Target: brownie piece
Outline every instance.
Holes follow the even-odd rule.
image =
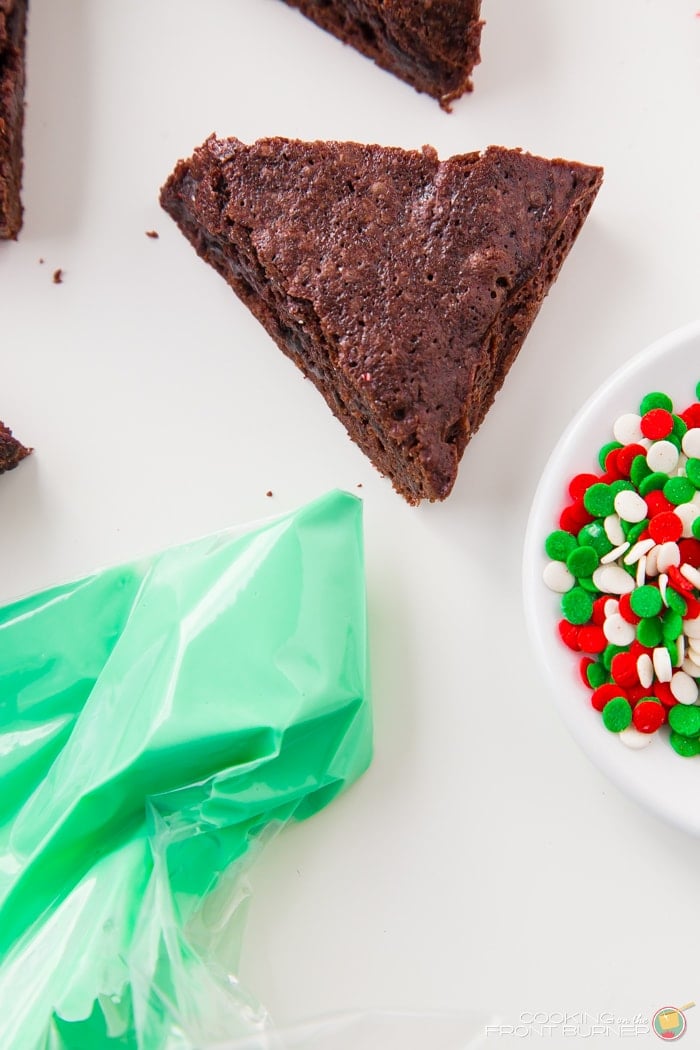
[[[32,449],[24,447],[12,434],[12,431],[8,428],[0,420],[0,474],[17,466],[22,459],[29,455]]]
[[[297,8],[317,24],[417,89],[438,99],[444,109],[449,110],[451,101],[472,89],[471,72],[480,59],[480,41],[482,25],[480,18],[481,0],[284,0],[291,6]]]
[[[25,82],[24,53],[27,13],[27,0],[0,0],[0,239],[16,238],[22,224],[22,209],[20,197],[22,166],[22,132],[24,117],[24,96]]]
[[[316,385],[351,436],[409,503],[444,499],[452,489],[463,450],[485,416],[593,202],[602,180],[602,169],[495,147],[440,162],[431,146],[418,151],[361,144],[264,139],[248,147],[236,139],[218,140],[212,136],[187,161],[180,161],[161,192],[161,202],[200,255],[222,275],[282,349]]]

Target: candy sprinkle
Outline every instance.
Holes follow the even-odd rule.
[[[700,381],[694,390],[696,401],[677,411],[668,393],[653,390],[612,423],[611,436],[595,456],[601,469],[580,472],[571,479],[567,492],[573,502],[561,509],[557,526],[544,541],[548,562],[543,573],[544,583],[560,597],[559,641],[576,653],[581,680],[590,691],[590,702],[608,731],[614,732],[629,749],[643,749],[660,730],[678,755],[688,758],[700,755]]]

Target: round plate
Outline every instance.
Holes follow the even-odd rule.
[[[546,535],[557,527],[559,512],[570,500],[566,489],[571,478],[579,472],[599,472],[596,453],[603,444],[612,439],[612,425],[620,414],[637,411],[642,397],[651,390],[663,390],[673,398],[675,408],[683,409],[695,400],[695,389],[700,377],[700,321],[660,339],[612,375],[576,415],[554,449],[537,488],[526,533],[523,572],[525,612],[531,638],[552,689],[555,702],[569,730],[595,764],[626,793],[666,821],[700,836],[700,757],[686,760],[673,752],[663,728],[647,748],[637,751],[628,748],[602,725],[601,715],[589,703],[590,692],[579,679],[578,658],[560,641],[556,627],[560,616],[558,596],[546,588],[541,576],[547,561],[543,546]]]

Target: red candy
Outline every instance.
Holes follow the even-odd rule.
[[[641,618],[631,610],[630,594],[623,594],[619,600],[619,614],[628,623],[635,625],[639,623]]]
[[[598,482],[599,479],[597,475],[582,473],[575,476],[569,483],[568,490],[573,501],[581,501],[585,493],[590,486]]]
[[[657,543],[661,543],[678,540],[682,536],[683,525],[679,517],[674,512],[661,512],[653,516],[649,524],[649,535]]]
[[[629,477],[632,461],[639,455],[646,456],[646,450],[642,445],[636,444],[629,444],[620,449],[616,450],[616,467],[624,477]]]
[[[653,693],[662,704],[667,708],[675,706],[677,702],[671,691],[669,683],[664,683],[657,680],[653,684]]]
[[[673,418],[670,412],[661,408],[657,408],[649,411],[641,418],[640,428],[644,436],[653,440],[660,440],[665,438],[673,431]]]
[[[611,667],[611,674],[615,682],[619,685],[625,687],[631,687],[638,684],[639,680],[636,664],[636,656],[631,652],[622,652],[617,654],[612,658]]]
[[[580,628],[566,620],[562,619],[558,625],[558,629],[561,639],[567,647],[576,652],[580,651],[578,640]]]
[[[605,621],[605,606],[609,599],[609,595],[603,595],[594,601],[593,606],[592,617],[591,617],[593,624],[599,627],[602,627]]]
[[[584,507],[582,500],[579,500],[564,508],[560,515],[559,524],[560,528],[574,534],[578,533],[583,526],[591,522],[595,519]]]
[[[633,724],[638,731],[649,734],[655,732],[666,720],[666,712],[664,706],[655,700],[651,699],[642,699],[635,705],[632,716]]]
[[[680,413],[680,417],[685,422],[689,429],[700,428],[700,403],[695,403],[687,408],[684,412]]]
[[[580,630],[578,638],[579,647],[582,652],[595,654],[603,652],[607,645],[607,640],[601,627],[593,624],[583,626]]]
[[[668,570],[668,574],[669,582],[674,590],[681,592],[683,598],[688,602],[694,600],[692,597],[693,586],[679,570],[676,566],[671,566]]]
[[[679,543],[679,549],[682,563],[685,563],[697,568],[700,567],[700,540],[694,539],[682,539]]]
[[[619,686],[613,683],[607,683],[602,685],[593,691],[591,697],[591,703],[596,710],[602,711],[606,703],[610,700],[620,696],[628,700],[627,692]]]
[[[653,490],[644,497],[648,508],[649,515],[652,517],[662,513],[674,511],[674,505],[666,498],[661,490]]]

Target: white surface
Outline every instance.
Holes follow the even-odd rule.
[[[521,547],[536,482],[563,427],[608,374],[650,342],[698,316],[700,24],[694,0],[591,0],[584,7],[556,0],[484,0],[483,62],[475,74],[476,90],[449,114],[272,0],[32,0],[24,231],[18,244],[0,245],[0,414],[37,453],[0,482],[0,599],[230,524],[294,507],[336,485],[364,495],[376,720],[376,761],[365,779],[327,811],[276,839],[256,870],[243,976],[281,1022],[342,1007],[489,1008],[514,1025],[521,1011],[610,1011],[626,1017],[700,997],[696,960],[700,842],[661,823],[613,787],[575,745],[549,700],[547,683],[527,637],[521,605]],[[595,207],[490,415],[465,455],[456,488],[446,504],[411,509],[379,478],[323,404],[214,272],[202,264],[157,205],[157,189],[174,165],[213,130],[247,139],[268,134],[365,139],[411,147],[431,141],[443,155],[496,143],[606,165],[606,180]],[[56,266],[66,273],[62,286],[50,283]],[[503,1036],[488,1045],[524,1045]]]
[[[636,410],[644,394],[654,390],[665,390],[679,412],[695,401],[695,390],[700,378],[700,323],[693,323],[677,333],[671,333],[631,360],[606,381],[572,421],[553,452],[536,491],[524,546],[524,590],[526,618],[536,651],[549,678],[551,691],[564,721],[586,752],[616,784],[659,816],[693,834],[700,835],[700,764],[683,760],[671,749],[664,731],[656,735],[650,747],[641,754],[622,745],[615,735],[604,730],[600,715],[589,703],[590,692],[581,683],[578,671],[580,658],[558,641],[557,624],[561,616],[559,598],[543,586],[542,574],[548,560],[544,553],[544,539],[557,525],[559,511],[569,502],[568,482],[578,473],[599,471],[596,452],[611,438],[612,423],[626,410]]]

